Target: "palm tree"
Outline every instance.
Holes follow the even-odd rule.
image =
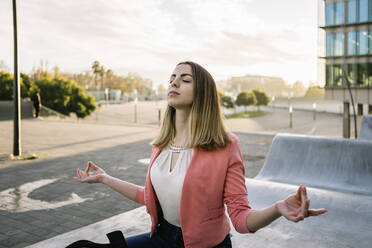
[[[94,61],[92,66],[91,68],[93,69],[93,73],[95,78],[95,83],[96,89],[98,88],[97,85],[98,87],[97,81],[97,77],[100,72],[100,65],[98,61],[96,61],[98,60]]]

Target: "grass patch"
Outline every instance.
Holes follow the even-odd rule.
[[[224,116],[227,118],[252,118],[262,116],[268,113],[264,112],[265,111],[249,111],[247,112],[235,113]]]

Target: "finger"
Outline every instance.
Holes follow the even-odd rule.
[[[319,209],[309,209],[308,212],[309,216],[315,216],[328,212],[327,209],[323,208]]]
[[[298,188],[296,195],[296,200],[297,198],[300,202],[301,198],[301,193],[303,185],[301,184]]]
[[[97,170],[100,168],[96,166],[93,162],[89,161],[88,163],[88,167],[91,168],[96,171]]]
[[[82,175],[81,176],[81,171],[78,167],[77,172],[78,176],[81,177]]]
[[[305,186],[302,186],[301,193],[301,211],[303,215],[304,216],[308,216],[308,201],[307,197],[306,188]]]
[[[80,178],[78,177],[73,177],[73,179],[79,182],[82,182]]]

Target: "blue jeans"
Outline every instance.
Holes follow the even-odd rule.
[[[146,233],[126,238],[127,243],[129,248],[153,248],[151,247],[158,248],[183,248],[184,246],[181,228],[171,224],[164,219],[160,219],[160,226],[156,230],[153,236],[150,239],[150,233]],[[230,234],[228,234],[222,242],[212,248],[230,248],[232,247],[231,243]]]

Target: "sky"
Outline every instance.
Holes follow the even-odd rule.
[[[190,60],[198,63],[208,70],[217,81],[227,79],[232,76],[261,75],[281,77],[289,83],[299,80],[306,84],[317,79],[317,1],[311,0],[144,0],[25,0],[18,2],[19,67],[21,72],[28,73],[43,60],[48,62],[49,69],[56,65],[63,71],[75,73],[82,72],[90,68],[94,60],[98,60],[107,69],[112,69],[115,74],[126,75],[130,72],[137,73],[143,77],[151,79],[156,84],[166,84],[176,64],[181,61]],[[0,58],[12,71],[13,59],[12,0],[0,0]]]

